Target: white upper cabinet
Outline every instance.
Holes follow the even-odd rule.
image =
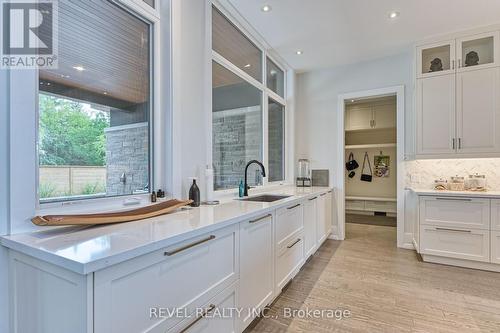
[[[363,106],[355,106],[350,109],[346,114],[346,129],[351,131],[358,130],[371,129],[373,126],[373,119],[372,108],[368,106],[367,107]]]
[[[417,109],[417,154],[454,154],[456,146],[455,123],[455,79],[454,75],[444,75],[418,80],[417,85],[417,99],[416,103]]]
[[[496,31],[466,37],[458,39],[456,45],[457,71],[460,72],[474,70],[484,68],[499,66],[499,40],[500,32]]]
[[[417,78],[430,77],[434,76],[450,74],[454,72],[456,67],[455,52],[455,40],[450,40],[437,43],[435,43],[417,47]]]
[[[468,35],[462,34],[453,40],[419,46],[416,48],[417,74],[416,110],[417,114],[416,149],[418,158],[463,157],[493,157],[500,156],[500,41],[500,31],[493,31]]]
[[[457,151],[459,154],[482,153],[493,153],[500,152],[500,67],[462,72],[457,75],[457,94],[461,97],[457,99]]]
[[[396,103],[390,103],[392,104],[376,105],[373,108],[373,128],[379,129],[394,128],[396,127],[396,117],[394,116],[396,113]]]

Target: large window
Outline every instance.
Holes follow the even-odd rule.
[[[150,75],[151,69],[150,25],[133,14],[110,1],[59,1],[59,69],[39,71],[39,135],[38,141],[39,171],[39,195],[41,202],[69,200],[85,198],[117,196],[149,192],[151,181],[150,151],[151,105]]]
[[[248,170],[248,183],[252,186],[285,180],[285,109],[284,92],[285,86],[283,70],[267,56],[263,48],[258,46],[217,9],[213,6],[212,15],[212,45],[214,52],[212,71],[212,95],[213,99],[212,112],[212,158],[214,170],[214,190],[235,189],[244,178],[245,167],[248,161],[255,159],[263,162],[267,170],[267,179],[262,179],[259,167],[253,164]]]

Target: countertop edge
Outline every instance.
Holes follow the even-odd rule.
[[[490,198],[500,198],[500,191],[488,191],[484,192],[464,191],[442,191],[429,189],[407,188],[407,189],[420,196],[442,196],[457,197]]]
[[[115,254],[88,262],[81,262],[69,259],[51,252],[38,248],[10,239],[6,236],[0,237],[0,244],[10,250],[16,251],[81,275],[86,275],[155,251],[175,244],[191,238],[195,237],[239,223],[245,220],[265,214],[298,202],[310,197],[320,194],[329,192],[334,189],[330,187],[325,187],[313,192],[301,195],[296,195],[292,198],[275,204],[265,208],[259,209],[253,212],[244,214],[207,226],[177,234],[167,238],[152,242]]]

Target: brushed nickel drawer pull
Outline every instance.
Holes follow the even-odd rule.
[[[436,197],[436,200],[453,201],[469,201],[469,202],[473,200],[470,198],[446,198]]]
[[[441,228],[438,227],[434,229],[437,231],[446,231],[455,232],[466,233],[470,233],[473,231],[469,230],[461,230],[457,229]]]
[[[322,193],[324,194],[320,194],[321,197],[326,195],[326,193]]]
[[[204,313],[200,316],[198,317],[180,332],[181,333],[187,332],[189,329],[202,319],[204,318],[217,307],[215,306],[217,305],[211,304],[208,309],[206,309]]]
[[[334,191],[331,190],[329,191],[328,192],[328,193],[332,193]]]
[[[211,235],[208,237],[192,243],[179,248],[172,251],[168,251],[164,252],[164,255],[167,256],[172,256],[179,253],[196,246],[214,239],[217,237],[215,235]]]
[[[309,201],[313,201],[317,199],[319,197],[316,197],[308,199]]]
[[[250,220],[249,222],[250,224],[255,223],[268,218],[273,216],[271,215],[273,214],[269,214],[267,215],[254,220]]]
[[[301,240],[300,238],[298,239],[292,244],[286,247],[289,249],[290,249],[300,242]]]
[[[290,210],[298,207],[302,205],[300,204],[298,204],[291,207],[286,208],[289,210]]]

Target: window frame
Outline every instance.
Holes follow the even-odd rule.
[[[38,103],[39,89],[39,71],[37,69],[9,71],[10,81],[10,102],[11,150],[14,148],[23,152],[24,156],[10,155],[10,168],[17,171],[11,173],[10,187],[17,189],[11,192],[11,201],[14,207],[11,218],[13,225],[12,229],[21,232],[33,227],[24,225],[25,221],[36,215],[56,213],[66,213],[97,210],[104,208],[109,209],[123,209],[125,203],[131,199],[137,201],[140,206],[149,203],[149,193],[107,197],[88,198],[54,202],[40,202],[38,193],[39,183],[38,139],[39,135],[39,107]],[[171,142],[165,133],[171,131],[166,116],[161,114],[161,57],[160,49],[161,35],[161,25],[159,15],[159,2],[155,10],[140,0],[107,0],[147,23],[150,27],[150,101],[151,105],[149,130],[150,148],[149,156],[151,189],[162,188],[169,192],[167,187],[168,175],[171,169],[166,160]],[[15,110],[24,115],[17,116]]]
[[[279,61],[264,41],[253,37],[258,34],[250,32],[251,27],[245,28],[235,17],[237,14],[227,9],[231,7],[225,1],[213,0],[209,0],[207,8],[207,27],[210,37],[208,42],[209,54],[211,54],[210,65],[210,92],[212,89],[212,78],[211,63],[213,61],[231,72],[261,91],[262,117],[262,162],[267,170],[269,170],[269,142],[268,133],[269,125],[268,121],[269,111],[268,107],[269,99],[273,100],[284,107],[285,125],[284,145],[284,179],[280,181],[269,182],[267,177],[263,178],[263,183],[256,188],[262,188],[286,184],[293,184],[290,159],[292,156],[290,149],[286,149],[288,141],[292,140],[290,133],[291,120],[288,114],[287,100],[289,96],[288,83],[291,70],[285,65],[283,61]],[[221,13],[247,38],[261,51],[261,60],[262,64],[261,73],[262,82],[260,82],[235,65],[212,48],[212,6]],[[267,87],[267,61],[268,57],[284,74],[284,97],[282,97]],[[209,149],[209,158],[208,165],[213,165],[213,135],[212,108],[210,107],[209,123],[208,125],[210,133],[207,144],[207,149]],[[239,188],[236,186],[235,188],[219,190],[214,190],[215,196],[237,193]]]

